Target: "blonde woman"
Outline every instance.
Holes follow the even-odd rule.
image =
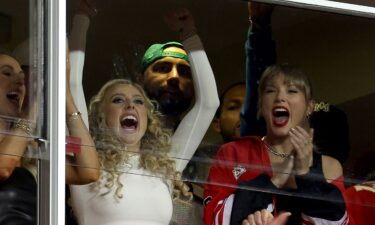
[[[91,101],[89,111],[89,120],[95,142],[99,152],[102,170],[101,179],[94,184],[81,186],[71,185],[71,191],[74,211],[80,225],[129,224],[140,224],[144,225],[151,224],[169,224],[172,214],[172,191],[186,198],[190,198],[186,188],[178,179],[180,170],[176,169],[176,161],[170,157],[172,145],[179,146],[185,139],[172,135],[169,129],[164,128],[160,120],[161,115],[155,109],[154,103],[149,100],[141,87],[126,80],[119,79],[110,81],[103,86],[99,92]],[[183,127],[178,127],[178,132],[186,137],[195,130],[188,130],[182,131]]]
[[[179,174],[184,168],[194,153],[210,123],[219,104],[213,73],[199,38],[194,32],[190,35],[183,43],[185,50],[180,54],[187,54],[190,64],[195,91],[195,104],[182,120],[173,135],[163,125],[160,121],[160,114],[156,112],[154,106],[144,93],[141,87],[126,80],[116,80],[108,82],[91,101],[89,111],[90,126],[100,155],[102,170],[100,181],[92,185],[78,186],[72,185],[71,189],[74,211],[80,225],[127,225],[169,225],[172,215],[172,192],[176,191],[183,195],[187,195],[185,187],[181,182],[174,182],[173,179],[179,179]]]

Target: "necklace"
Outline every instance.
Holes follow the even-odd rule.
[[[290,158],[292,154],[293,153],[282,153],[278,152],[275,150],[265,141],[265,137],[263,137],[262,140],[268,151],[272,154],[279,157],[284,158]]]

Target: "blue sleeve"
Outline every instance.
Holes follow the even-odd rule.
[[[258,83],[262,73],[269,66],[275,64],[276,60],[276,53],[275,44],[272,38],[271,27],[260,29],[249,29],[245,46],[246,56],[246,94],[244,103],[241,112],[241,122],[240,127],[241,136],[247,136],[252,135],[263,136],[265,133],[265,124],[263,120],[257,119],[258,86]]]

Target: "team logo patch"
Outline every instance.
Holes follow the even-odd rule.
[[[207,206],[210,201],[212,200],[212,196],[207,196],[203,201],[204,206]]]
[[[233,168],[232,172],[236,180],[238,180],[238,179],[242,174],[246,172],[246,169],[241,165],[237,165],[237,166]]]

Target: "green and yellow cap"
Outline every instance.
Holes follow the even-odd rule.
[[[157,60],[166,57],[170,57],[183,59],[189,63],[189,59],[187,55],[179,52],[169,51],[165,52],[164,50],[169,47],[177,47],[183,49],[183,45],[181,43],[177,42],[168,42],[163,44],[158,43],[151,45],[146,51],[143,57],[142,62],[142,72],[144,72],[149,65],[150,65]]]

